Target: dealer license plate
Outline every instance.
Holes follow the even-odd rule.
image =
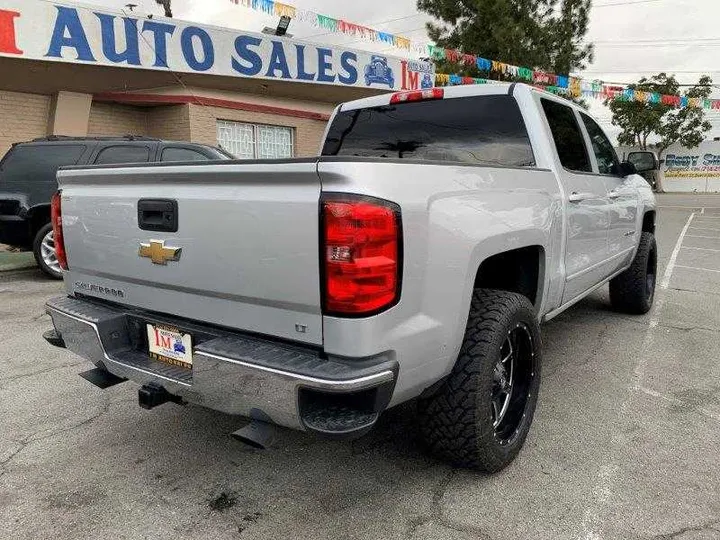
[[[191,335],[180,331],[179,329],[162,325],[147,324],[147,328],[149,356],[153,359],[177,366],[190,369],[192,368],[192,339]]]

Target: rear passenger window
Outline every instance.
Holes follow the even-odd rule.
[[[592,145],[593,151],[597,161],[600,174],[616,174],[617,168],[617,157],[614,149],[611,143],[600,127],[593,119],[586,115],[581,113],[581,116],[588,132]]]
[[[534,155],[520,110],[515,99],[507,95],[487,95],[482,96],[451,98],[398,104],[340,112],[335,117],[328,133],[322,154],[328,156],[350,156],[456,162],[473,164],[525,167],[535,166]]]
[[[178,162],[201,161],[206,161],[211,159],[197,151],[185,148],[174,148],[170,147],[163,150],[161,158],[161,161],[166,162]]]
[[[149,147],[143,146],[121,145],[123,146],[113,146],[103,149],[98,155],[95,160],[95,164],[114,164],[137,163],[144,163],[149,161],[150,155]]]
[[[591,166],[583,136],[574,113],[571,108],[551,100],[541,99],[543,109],[547,118],[553,137],[561,163],[567,170],[583,172],[592,172]]]

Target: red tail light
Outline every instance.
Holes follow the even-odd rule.
[[[61,206],[61,192],[59,191],[52,196],[51,203],[51,218],[56,255],[60,266],[64,270],[68,270],[66,253],[64,243]]]
[[[442,99],[444,98],[444,89],[440,88],[433,88],[429,89],[394,93],[390,99],[390,104],[394,104],[427,100]]]
[[[343,195],[325,197],[322,203],[324,276],[324,314],[345,316],[368,316],[384,310],[396,304],[400,295],[402,241],[402,230],[399,206],[392,203],[374,198]]]

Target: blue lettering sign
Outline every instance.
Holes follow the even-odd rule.
[[[46,57],[62,58],[62,48],[69,47],[76,49],[77,60],[92,62],[96,61],[92,53],[87,37],[83,28],[76,9],[59,6],[55,6],[58,12],[49,48]]]
[[[276,77],[275,72],[280,69],[281,72],[281,77],[284,79],[290,79],[291,77],[282,41],[272,41],[272,51],[270,57],[269,66],[266,75],[268,77]]]
[[[336,78],[335,74],[332,73],[333,67],[331,62],[332,56],[332,50],[324,48],[317,48],[318,58],[318,69],[317,82],[334,82]]]
[[[309,73],[305,71],[305,45],[296,44],[297,60],[297,70],[298,68],[297,80],[314,81],[317,74],[313,73]]]
[[[720,165],[720,155],[715,155],[710,153],[706,153],[703,157],[704,162],[702,163],[706,166],[716,166]]]
[[[243,75],[248,76],[254,76],[261,72],[263,66],[262,59],[258,53],[250,49],[250,47],[259,47],[262,42],[261,39],[248,36],[239,36],[235,41],[235,50],[240,59],[232,58],[232,66],[234,70]]]
[[[214,47],[212,40],[209,34],[201,28],[193,26],[189,26],[182,31],[181,38],[181,44],[182,50],[185,60],[191,69],[195,71],[206,71],[212,68],[215,60]],[[199,40],[203,50],[203,60],[198,60],[194,45],[194,39],[196,36]]]
[[[342,53],[340,61],[342,70],[343,69],[346,74],[338,74],[338,81],[344,84],[351,85],[356,83],[358,79],[357,60],[357,54],[347,51]]]
[[[158,22],[150,20],[146,20],[143,25],[142,32],[148,31],[153,33],[154,37],[154,44],[155,60],[154,67],[168,67],[167,52],[167,39],[174,34],[176,27],[170,24]]]
[[[101,24],[102,43],[103,53],[108,60],[115,63],[127,62],[128,64],[137,66],[141,65],[139,48],[137,19],[123,18],[126,47],[124,52],[118,52],[116,46],[117,42],[114,23],[116,16],[99,13],[95,13]]]

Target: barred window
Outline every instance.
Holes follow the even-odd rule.
[[[270,159],[291,158],[294,154],[294,131],[291,127],[256,124],[217,120],[217,131],[218,145],[240,159]]]

